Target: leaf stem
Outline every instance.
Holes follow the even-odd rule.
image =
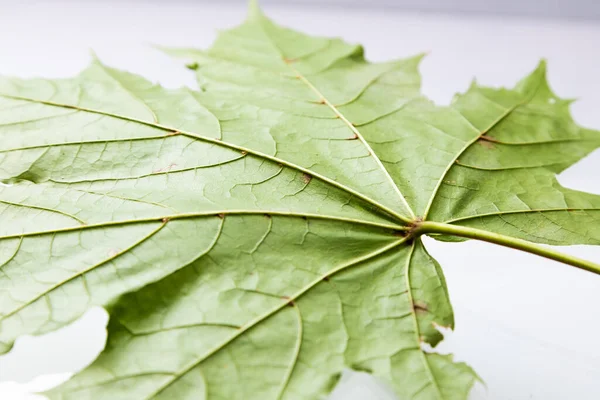
[[[556,250],[524,240],[478,229],[455,225],[428,221],[418,223],[413,230],[414,235],[433,233],[445,234],[484,241],[527,252],[570,265],[596,274],[600,274],[600,265],[590,261],[556,251]]]

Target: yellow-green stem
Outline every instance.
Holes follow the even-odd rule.
[[[443,223],[425,221],[417,224],[412,232],[415,235],[434,233],[456,236],[484,241],[524,251],[567,264],[593,273],[600,274],[600,265],[590,261],[556,251],[556,250],[524,240],[478,229]]]

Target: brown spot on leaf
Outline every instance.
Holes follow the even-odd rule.
[[[264,215],[267,219],[271,219],[273,217],[269,214],[264,214]]]
[[[244,156],[247,155],[248,152],[247,151],[243,151],[240,153]]]
[[[169,132],[168,131],[167,136],[172,136],[182,133],[179,131],[175,131],[177,130]]]
[[[312,176],[306,173],[305,172],[302,176],[302,179],[305,184],[309,184],[312,179]]]
[[[500,142],[498,140],[490,136],[486,135],[481,135],[479,139],[490,142],[496,143]]]
[[[324,276],[322,280],[326,282],[328,282],[330,280],[329,276]]]
[[[322,98],[317,102],[320,104],[326,104],[326,100],[323,98]]]
[[[487,149],[491,149],[495,148],[495,143],[498,142],[494,139],[484,135],[480,137],[478,143],[483,147]]]
[[[161,220],[164,224],[165,224],[169,222],[171,220],[167,217],[166,217]]]
[[[295,304],[293,300],[290,298],[292,297],[286,296],[285,295],[280,297],[285,300],[289,300],[288,301],[287,305],[293,307],[295,306]]]
[[[355,133],[353,133],[353,136],[346,139],[349,140],[354,140],[358,139],[358,135]]]
[[[215,215],[217,216],[217,217],[221,219],[224,219],[225,215],[224,213],[220,213]]]
[[[414,301],[413,304],[413,310],[417,313],[422,312],[428,312],[428,308],[427,304],[418,301]]]

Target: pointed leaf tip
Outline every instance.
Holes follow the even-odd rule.
[[[418,64],[420,64],[423,60],[425,57],[429,56],[431,52],[430,51],[427,51],[419,53],[412,57],[417,63]]]
[[[478,83],[476,77],[473,77],[470,83],[467,91],[473,90],[477,88],[478,87]]]
[[[97,54],[94,49],[91,48],[88,50],[92,61],[92,63],[97,62],[99,62],[99,58]]]
[[[530,79],[539,80],[546,80],[547,67],[547,63],[546,59],[541,58],[534,70],[525,78],[526,80]]]
[[[542,58],[538,63],[537,68],[536,66],[536,71],[544,72],[545,74],[547,65],[547,60],[544,58]]]
[[[557,97],[551,89],[547,79],[547,60],[542,58],[538,63],[534,70],[525,77],[516,85],[515,89],[525,94],[530,93],[544,93],[544,96]]]
[[[248,5],[248,20],[251,20],[258,19],[265,16],[264,15],[259,5],[259,4],[258,0],[249,0]]]

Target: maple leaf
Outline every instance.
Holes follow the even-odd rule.
[[[210,50],[168,49],[170,53],[192,60],[201,90],[167,90],[133,74],[109,68],[96,60],[76,78],[60,80],[0,78],[0,179],[7,185],[0,187],[0,351],[7,352],[18,335],[46,333],[72,322],[93,306],[104,306],[111,314],[107,347],[94,363],[48,395],[63,399],[314,399],[328,394],[345,368],[367,371],[390,383],[401,399],[465,399],[477,376],[466,364],[452,362],[452,357],[424,350],[424,344],[435,346],[442,338],[437,326],[453,327],[454,319],[442,270],[419,239],[424,233],[443,240],[480,239],[527,251],[599,273],[600,266],[535,244],[600,244],[600,197],[560,187],[554,176],[600,146],[599,133],[576,125],[568,112],[569,102],[553,95],[546,81],[544,62],[512,90],[473,86],[448,107],[437,107],[419,93],[418,57],[376,64],[365,61],[362,48],[336,39],[311,37],[273,24],[252,2],[247,22],[221,34]]]

